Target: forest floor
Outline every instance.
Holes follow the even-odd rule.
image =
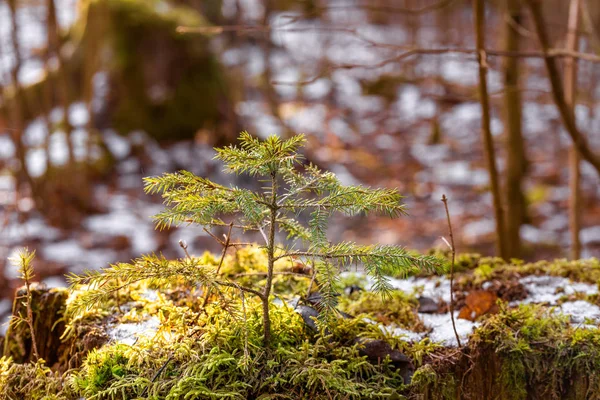
[[[420,57],[408,68],[342,68],[304,85],[297,84],[308,66],[315,63],[315,54],[325,55],[331,63],[340,64],[382,58],[381,49],[373,49],[365,42],[344,32],[327,34],[315,33],[325,23],[353,26],[360,23],[362,35],[383,40],[407,39],[408,32],[401,26],[364,23],[365,16],[355,11],[330,16],[327,22],[316,20],[303,22],[306,32],[279,32],[274,39],[272,80],[291,82],[295,85],[276,85],[278,116],[270,114],[268,102],[256,87],[264,71],[264,55],[258,46],[242,40],[233,46],[216,46],[227,69],[238,71],[246,94],[236,109],[251,133],[262,135],[290,130],[309,134],[307,159],[337,174],[343,182],[398,188],[405,197],[409,216],[394,220],[360,217],[335,219],[329,233],[332,241],[349,240],[364,243],[398,244],[417,250],[445,247],[439,237],[448,235],[441,195],[448,197],[458,251],[494,254],[494,223],[489,183],[479,132],[480,107],[474,96],[476,61],[445,54],[435,61]],[[160,198],[144,195],[141,178],[182,168],[224,184],[232,180],[213,159],[213,149],[202,140],[159,144],[140,131],[122,137],[107,129],[102,134],[116,162],[110,176],[92,184],[88,209],[70,229],[61,228],[60,219],[68,219],[74,204],[67,203],[55,212],[55,224],[51,225],[33,207],[31,198],[15,199],[14,178],[0,173],[0,205],[5,211],[0,234],[0,315],[7,316],[11,306],[10,296],[19,284],[15,268],[4,261],[23,245],[37,250],[36,273],[50,287],[65,285],[63,274],[98,268],[113,262],[129,260],[144,253],[161,252],[168,257],[180,256],[179,240],[186,240],[191,252],[218,251],[218,245],[199,227],[184,227],[155,232],[150,216],[161,210]],[[569,247],[567,207],[568,193],[565,145],[569,142],[561,128],[557,111],[547,95],[547,87],[537,60],[528,60],[527,67],[537,72],[527,76],[523,108],[527,158],[530,163],[523,190],[528,203],[528,220],[521,230],[526,260],[565,258]],[[593,170],[583,163],[583,227],[581,234],[584,258],[600,256],[600,180]],[[50,137],[51,158],[46,160],[39,148],[46,135],[41,120],[35,120],[25,130],[25,140],[31,148],[28,157],[28,170],[38,177],[46,173],[47,163],[61,166],[64,161],[65,137],[59,132]],[[85,152],[89,136],[84,127],[88,117],[84,104],[71,106],[76,152]],[[497,142],[499,166],[503,172],[501,96],[493,95],[492,129]],[[593,132],[600,125],[600,110],[581,105],[576,112],[580,126]],[[502,84],[498,71],[499,59],[490,58],[490,91],[501,94]],[[0,136],[0,158],[4,164],[12,157],[10,140]],[[438,121],[440,137],[433,141],[434,121]],[[425,44],[432,40],[426,31],[418,40]],[[245,186],[243,179],[232,183]],[[593,143],[599,139],[589,135]]]

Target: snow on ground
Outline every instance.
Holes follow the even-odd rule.
[[[123,344],[132,345],[141,337],[151,337],[155,335],[160,326],[160,320],[156,317],[153,316],[146,320],[141,322],[116,324],[116,325],[108,329],[107,333],[112,341]]]
[[[419,278],[410,277],[406,279],[402,279],[388,278],[391,286],[408,294],[418,293],[422,296],[431,298],[437,301],[450,302],[450,281],[445,277]]]
[[[568,279],[563,277],[545,276],[537,276],[533,275],[525,277],[520,280],[529,294],[527,298],[523,300],[512,302],[511,305],[535,303],[546,303],[550,305],[556,305],[559,299],[564,296],[579,293],[583,293],[587,295],[598,294],[598,286],[592,284],[576,282],[572,282]]]
[[[593,320],[596,325],[600,320],[600,307],[583,300],[577,300],[579,301],[567,302],[563,303],[556,311],[566,315],[570,316],[571,323],[576,324],[582,324],[588,320]]]
[[[528,297],[522,300],[511,302],[510,306],[517,306],[521,304],[544,304],[550,306],[555,306],[555,313],[569,316],[572,324],[585,327],[591,322],[597,325],[600,321],[600,307],[584,300],[568,301],[559,305],[559,300],[564,296],[579,294],[591,295],[599,293],[598,286],[589,283],[573,282],[564,277],[544,276],[532,276],[521,277],[520,281],[528,292]],[[382,326],[381,329],[394,335],[400,336],[410,341],[417,341],[427,337],[432,341],[451,347],[457,346],[457,342],[449,312],[437,314],[418,313],[419,318],[429,331],[419,333],[393,326]],[[409,294],[415,294],[439,301],[450,302],[450,287],[449,280],[445,277],[430,277],[422,278],[410,277],[406,279],[389,278],[390,283],[394,288]],[[480,323],[458,318],[458,309],[454,314],[456,329],[462,343],[468,342],[468,337]],[[359,277],[366,277],[361,273],[352,273]],[[484,282],[482,286],[486,287],[489,282]],[[367,283],[372,284],[367,277]]]

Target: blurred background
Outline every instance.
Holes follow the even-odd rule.
[[[177,241],[185,239],[192,254],[220,248],[199,226],[155,232],[150,216],[161,210],[161,199],[143,194],[141,177],[184,169],[227,185],[233,179],[214,161],[212,147],[232,143],[242,129],[260,137],[306,133],[309,140],[306,156],[310,161],[337,174],[343,182],[398,188],[405,198],[410,216],[395,220],[361,217],[335,219],[330,239],[397,244],[424,251],[440,245],[440,236],[448,236],[441,194],[447,194],[459,252],[495,253],[495,221],[489,174],[481,134],[481,99],[471,1],[451,0],[1,0],[0,9],[0,315],[9,311],[18,274],[6,259],[23,245],[37,250],[36,274],[50,286],[65,284],[62,275],[130,259],[143,253],[160,252],[171,258],[183,255]],[[579,216],[580,257],[600,256],[600,183],[598,171],[582,160],[576,192],[580,194],[575,206],[570,205],[574,169],[569,167],[571,140],[564,129],[551,89],[528,0],[485,1],[485,34],[487,77],[500,198],[505,210],[509,256],[531,260],[573,256],[569,217],[575,209]],[[577,66],[572,110],[578,127],[593,150],[600,153],[600,4],[593,0],[543,0],[543,21],[552,49],[565,49],[571,4],[576,2]],[[554,58],[563,74],[565,57]]]

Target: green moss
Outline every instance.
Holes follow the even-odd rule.
[[[579,371],[588,371],[588,380],[597,381],[600,376],[600,352],[597,347],[600,340],[600,332],[597,328],[579,329],[570,325],[566,316],[557,315],[550,309],[535,305],[523,305],[513,309],[502,307],[500,313],[490,318],[474,335],[471,346],[490,345],[494,352],[499,355],[502,363],[500,378],[507,399],[528,399],[532,389],[544,394],[544,398],[564,398],[573,390],[567,382],[573,381]],[[600,396],[597,388],[588,386],[585,399]]]
[[[349,296],[342,296],[339,301],[339,309],[351,315],[364,315],[376,321],[386,325],[394,324],[400,327],[419,331],[424,329],[423,325],[417,316],[418,300],[413,296],[407,295],[400,291],[393,291],[390,295],[383,298],[377,293],[366,291],[358,291]]]
[[[10,358],[0,359],[0,398],[63,399],[118,399],[245,398],[330,399],[396,398],[427,399],[487,398],[512,399],[531,398],[532,394],[545,399],[600,399],[600,332],[597,328],[581,329],[570,325],[568,319],[543,306],[525,305],[513,308],[502,303],[498,314],[488,317],[475,332],[464,349],[447,349],[426,339],[413,344],[383,332],[377,324],[371,324],[360,318],[339,318],[316,334],[308,329],[299,315],[284,303],[271,306],[273,349],[267,352],[262,345],[261,303],[250,295],[240,299],[238,291],[223,290],[222,296],[212,296],[206,308],[202,308],[202,288],[189,287],[183,280],[168,283],[140,281],[84,312],[72,313],[72,304],[90,288],[82,286],[72,292],[67,302],[65,340],[74,340],[82,329],[92,328],[103,332],[109,324],[141,321],[153,315],[161,320],[161,326],[155,337],[142,337],[132,346],[110,342],[95,350],[81,346],[81,363],[60,376],[42,363],[15,364]],[[598,260],[571,262],[562,261],[527,264],[514,261],[510,264],[471,255],[463,258],[465,270],[459,276],[480,280],[547,272],[554,275],[593,282],[598,269]],[[396,290],[387,300],[365,290],[339,297],[339,308],[351,314],[364,315],[379,322],[417,330],[422,328],[416,312],[418,303],[415,297]],[[385,340],[410,358],[417,369],[409,386],[404,385],[400,372],[385,361],[375,366],[359,355],[356,337]],[[266,260],[263,250],[256,246],[240,249],[226,257],[221,273],[251,286],[262,280]],[[309,281],[305,278],[279,274],[276,292],[284,297]],[[348,275],[342,281],[342,286],[367,284],[360,275]],[[297,267],[291,260],[279,260],[276,271],[285,272]],[[203,265],[218,266],[218,260],[210,252],[200,256]],[[152,383],[153,376],[163,367],[162,371]]]
[[[6,357],[0,358],[0,399],[8,399],[48,400],[71,399],[77,398],[66,383],[61,375],[50,370],[45,364],[43,360],[33,363],[19,364],[13,362],[12,358]]]
[[[134,371],[129,364],[129,359],[125,354],[127,350],[126,346],[120,345],[106,347],[101,350],[94,350],[88,356],[79,375],[74,377],[73,382],[74,390],[87,398],[99,394],[103,388],[107,386],[109,382],[122,380],[126,375],[134,373]],[[122,392],[123,398],[133,397],[133,387]]]
[[[431,364],[427,364],[417,369],[413,376],[411,384],[411,393],[419,393],[413,398],[418,398],[436,400],[452,400],[457,399],[457,383],[456,379],[452,374],[446,373],[438,373]]]
[[[147,385],[149,398],[230,398],[235,399],[258,398],[318,399],[333,398],[353,399],[398,397],[403,386],[402,376],[385,362],[380,365],[372,365],[359,355],[357,346],[353,344],[351,335],[366,327],[365,323],[357,320],[347,321],[343,320],[331,331],[313,336],[306,328],[300,316],[288,306],[273,306],[272,313],[274,350],[268,354],[262,346],[261,320],[259,312],[261,305],[258,301],[247,300],[239,315],[241,304],[229,304],[224,308],[215,303],[197,321],[201,330],[197,337],[192,337],[178,324],[169,324],[170,319],[178,320],[190,311],[183,308],[172,309],[163,326],[169,326],[170,335],[159,335],[151,340],[141,340],[133,346],[114,344],[90,353],[73,380],[73,386],[77,393],[86,397],[123,399],[139,397]],[[164,364],[168,357],[173,358],[157,382],[150,383],[152,375]],[[378,330],[367,328],[371,335],[382,335]]]

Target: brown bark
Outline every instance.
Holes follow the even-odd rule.
[[[503,69],[505,92],[504,97],[506,136],[506,152],[507,156],[506,165],[505,203],[506,207],[506,236],[507,256],[517,258],[521,257],[520,227],[525,217],[525,201],[522,190],[522,182],[526,172],[527,161],[526,161],[522,131],[522,104],[519,85],[520,77],[519,58],[504,58]],[[517,30],[522,20],[522,16],[520,0],[507,0],[506,4],[505,25],[505,50],[511,52],[519,52],[520,44],[520,36]]]
[[[589,38],[589,43],[592,49],[595,53],[600,54],[600,34],[594,25],[588,5],[588,1],[584,0],[580,2],[580,10],[582,19],[582,23],[587,34]]]
[[[581,157],[592,165],[600,175],[600,154],[593,152],[588,143],[585,137],[577,128],[574,117],[566,101],[564,88],[561,79],[561,75],[555,58],[551,57],[548,53],[550,46],[550,42],[545,23],[542,11],[542,0],[526,0],[532,15],[535,28],[541,46],[543,51],[546,55],[544,59],[551,86],[553,98],[558,109],[563,123],[576,148],[577,148]]]
[[[61,52],[62,50],[62,41],[60,35],[56,14],[56,9],[54,0],[47,0],[46,6],[47,8],[47,18],[48,40],[49,51],[54,51],[58,64],[58,81],[59,85],[58,90],[63,110],[63,119],[64,127],[67,139],[68,155],[69,165],[74,161],[74,153],[71,135],[73,128],[69,120],[69,107],[73,102],[73,89],[71,85],[68,72],[66,69],[66,64]]]
[[[579,235],[580,231],[581,208],[580,183],[580,158],[576,147],[571,145],[569,149],[569,184],[570,188],[569,205],[569,222],[571,241],[571,257],[574,259],[579,259],[581,254],[581,244]],[[571,116],[576,125],[575,113],[577,82],[577,61],[572,58],[565,58],[564,73],[565,101],[569,107]],[[578,34],[577,32],[579,24],[580,0],[571,0],[569,12],[568,25],[568,30],[566,40],[566,46],[568,50],[578,51]]]
[[[482,111],[482,134],[490,178],[490,183],[493,200],[494,211],[496,222],[496,240],[497,254],[501,257],[507,259],[504,212],[500,192],[494,146],[490,125],[490,113],[489,98],[487,86],[487,65],[485,49],[484,24],[484,11],[485,5],[484,0],[473,0],[474,18],[474,26],[476,35],[477,57],[479,68],[479,95]]]
[[[16,16],[17,4],[17,0],[9,0],[8,3],[10,12],[11,26],[10,38],[14,53],[15,62],[13,67],[10,72],[12,82],[15,102],[14,100],[7,111],[8,121],[12,139],[15,145],[17,159],[20,165],[17,174],[17,195],[19,192],[20,183],[24,181],[28,183],[33,196],[34,201],[37,200],[35,183],[27,170],[26,159],[26,150],[22,141],[22,137],[25,126],[24,113],[25,100],[19,79],[19,75],[22,64],[21,51],[18,38],[18,28]],[[9,96],[4,96],[5,99]]]

